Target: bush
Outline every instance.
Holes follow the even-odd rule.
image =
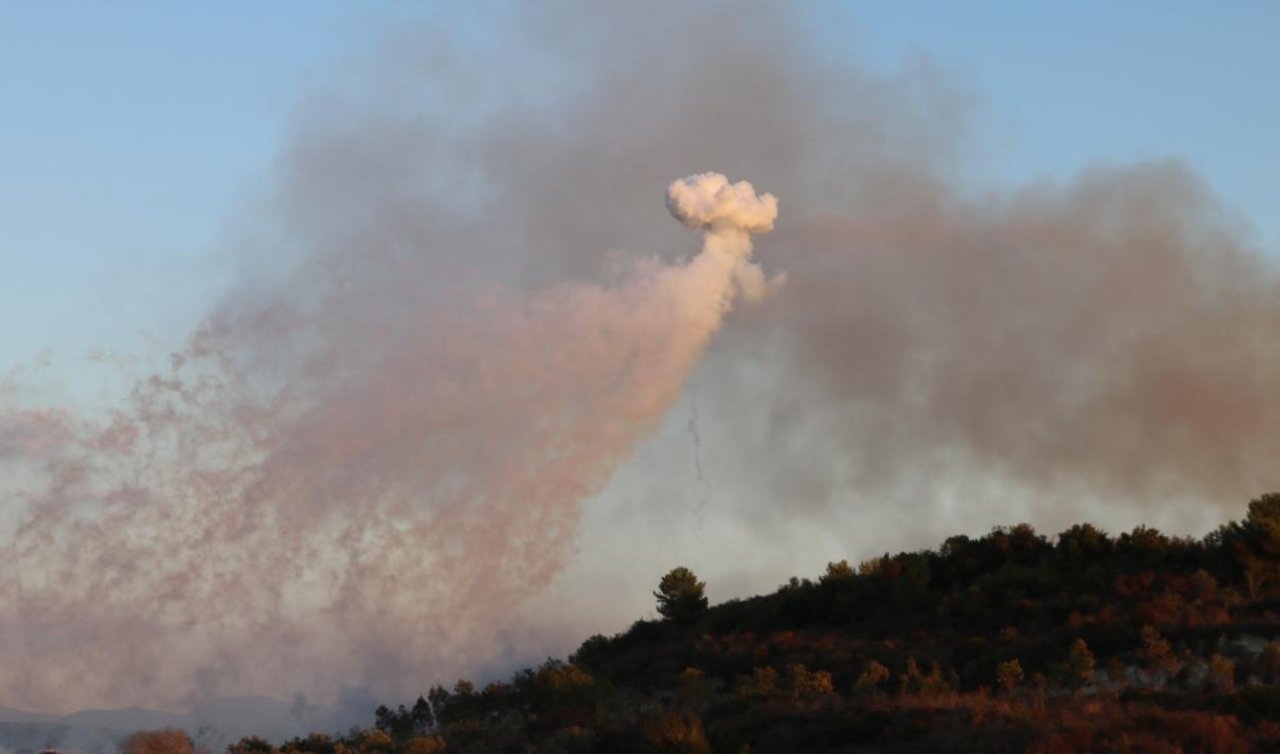
[[[996,674],[996,682],[999,687],[1007,691],[1011,691],[1021,684],[1024,678],[1024,671],[1019,659],[1013,659],[998,664]]]
[[[877,690],[890,678],[890,672],[888,668],[879,662],[873,660],[868,662],[867,666],[859,677],[856,682],[856,688],[864,690]]]
[[[678,752],[682,754],[710,754],[711,750],[704,733],[701,717],[695,713],[665,713],[646,719],[644,726],[645,737],[653,746],[663,751]]]
[[[121,742],[118,748],[120,754],[195,754],[195,747],[193,741],[183,730],[167,728],[153,731],[141,731],[133,734]],[[252,739],[257,742],[262,739]]]

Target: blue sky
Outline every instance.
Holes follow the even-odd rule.
[[[226,279],[213,254],[226,240],[228,220],[250,203],[284,137],[291,111],[310,90],[373,40],[386,19],[420,12],[407,2],[154,3],[18,2],[0,2],[0,295],[0,372],[49,348],[59,361],[79,360],[94,347],[136,353],[150,334],[165,343],[183,335]],[[1280,243],[1280,143],[1274,125],[1280,113],[1279,51],[1280,3],[1157,3],[883,2],[804,5],[817,42],[833,58],[853,57],[887,69],[908,55],[929,54],[968,85],[980,103],[974,163],[981,176],[1003,183],[1069,175],[1090,164],[1177,155],[1191,164],[1224,200],[1257,228],[1259,242],[1274,252]],[[461,4],[431,11],[442,26],[458,28],[463,39],[485,29],[485,18]]]
[[[883,65],[913,50],[926,52],[968,78],[983,107],[992,151],[981,156],[999,178],[1018,181],[1042,175],[1065,176],[1089,163],[1179,156],[1193,165],[1221,197],[1248,215],[1273,248],[1280,235],[1280,146],[1273,126],[1280,114],[1280,49],[1274,37],[1280,26],[1280,4],[1263,2],[1190,3],[1139,1],[1120,2],[1029,3],[1009,2],[853,3],[855,17],[863,24],[869,58]]]
[[[270,163],[291,104],[309,69],[343,50],[354,14],[334,4],[316,3],[264,14],[246,4],[220,6],[220,13],[174,3],[52,3],[0,4],[0,26],[7,40],[0,47],[0,288],[0,361],[19,361],[46,347],[59,356],[80,357],[89,347],[128,348],[137,345],[139,329],[165,337],[165,322],[190,299],[205,296],[213,270],[200,269],[227,219]]]

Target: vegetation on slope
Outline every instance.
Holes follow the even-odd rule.
[[[859,564],[832,563],[818,580],[793,579],[773,594],[707,607],[702,584],[688,569],[675,569],[659,584],[660,621],[639,621],[623,634],[591,637],[566,661],[553,660],[481,689],[461,680],[451,689],[435,686],[411,707],[380,708],[373,728],[334,737],[315,735],[278,746],[247,738],[230,747],[230,754],[425,754],[437,752],[930,752],[1235,752],[1280,750],[1280,550],[1280,493],[1251,501],[1245,520],[1223,526],[1202,539],[1172,538],[1144,526],[1114,538],[1088,524],[1074,526],[1051,540],[1025,525],[996,529],[982,538],[950,537],[937,550],[886,555]]]

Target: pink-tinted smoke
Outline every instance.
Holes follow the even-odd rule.
[[[173,359],[171,370],[138,384],[129,402],[102,422],[27,409],[0,417],[0,451],[16,482],[5,493],[22,500],[21,520],[6,547],[10,577],[0,587],[0,697],[45,709],[102,703],[173,704],[200,678],[205,687],[287,694],[300,688],[321,696],[351,681],[367,681],[382,693],[412,693],[412,683],[483,660],[526,599],[547,585],[570,556],[581,504],[659,423],[740,290],[758,296],[763,277],[751,260],[751,234],[772,230],[777,200],[711,173],[671,184],[671,212],[691,227],[705,228],[703,249],[685,263],[638,260],[616,284],[562,283],[526,295],[498,286],[454,290],[440,298],[398,305],[395,319],[358,344],[324,330],[356,309],[336,285],[308,316],[277,310],[222,311]],[[264,331],[292,353],[286,367],[265,371],[243,345],[263,346]],[[705,204],[707,217],[685,207],[685,200]]]

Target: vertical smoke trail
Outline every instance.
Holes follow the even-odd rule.
[[[691,381],[688,386],[687,391],[690,409],[686,430],[689,436],[692,447],[692,460],[698,491],[698,496],[695,507],[696,530],[700,533],[704,524],[703,518],[709,501],[709,489],[704,474],[702,459],[702,441],[698,424],[698,408],[697,385],[696,381]]]
[[[690,382],[688,389],[690,408],[689,417],[686,428],[692,444],[693,452],[693,463],[696,479],[700,485],[705,482],[701,457],[701,438],[698,426],[698,415],[696,382]]]
[[[368,680],[385,693],[417,691],[424,678],[497,654],[492,643],[525,602],[562,570],[571,553],[581,504],[658,425],[737,296],[759,296],[766,284],[751,256],[750,234],[771,230],[777,201],[712,173],[672,183],[667,204],[678,220],[704,231],[703,249],[683,265],[642,261],[615,286],[567,282],[524,296],[499,288],[425,303],[410,299],[389,310],[368,342],[353,341],[340,327],[372,299],[344,300],[334,287],[319,309],[292,308],[286,300],[215,314],[166,373],[152,376],[105,422],[47,410],[0,413],[0,459],[9,473],[6,498],[22,502],[20,526],[6,544],[12,578],[0,585],[0,694],[8,701],[47,709],[101,703],[171,704],[199,678],[201,687],[281,694],[304,688],[322,694],[354,679]],[[259,350],[272,347],[287,355],[264,369]]]
[[[722,264],[727,272],[726,281],[731,280],[736,284],[734,291],[739,291],[749,300],[758,300],[783,281],[780,276],[771,281],[766,280],[760,267],[750,261],[751,246],[749,233],[770,232],[777,212],[776,198],[767,193],[757,199],[750,184],[745,182],[730,184],[724,176],[716,173],[704,173],[675,182],[668,188],[667,201],[671,213],[688,227],[706,229],[703,251],[704,257]],[[699,483],[703,481],[698,433],[696,423],[696,404],[693,405],[689,428],[694,444],[694,463]],[[703,497],[695,512],[699,533],[705,501]]]

